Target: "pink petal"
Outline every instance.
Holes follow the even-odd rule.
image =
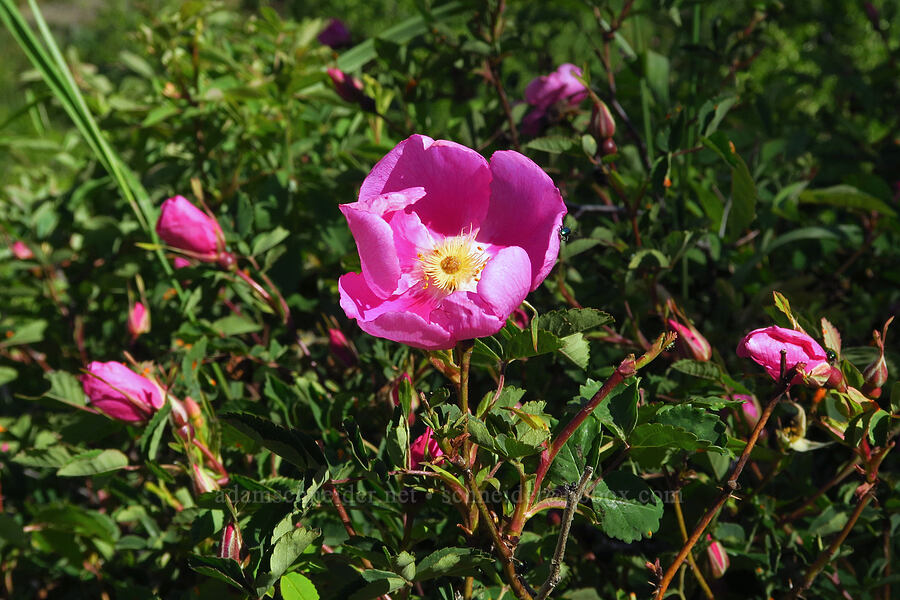
[[[476,293],[460,291],[452,294],[443,299],[438,307],[433,310],[429,320],[446,330],[450,332],[453,342],[450,347],[457,341],[477,338],[496,334],[505,324],[507,316],[499,317],[492,314],[490,306],[484,301],[480,299]]]
[[[352,233],[356,241],[361,262],[362,273],[371,289],[380,296],[386,298],[396,291],[400,273],[400,267],[390,225],[378,215],[360,208],[357,203],[340,205],[340,209],[346,218]]]
[[[375,166],[362,184],[359,197],[360,204],[371,203],[375,197],[387,192],[394,192],[416,187],[423,187],[428,194],[415,204],[415,210],[428,228],[445,236],[459,235],[465,229],[478,227],[487,211],[490,193],[491,174],[487,163],[483,157],[473,150],[456,143],[442,140],[436,141],[426,136],[414,135],[399,144],[380,161]]]
[[[490,166],[493,175],[490,206],[477,239],[486,243],[502,246],[519,246],[527,252],[531,265],[531,290],[536,289],[551,270],[557,258],[559,249],[559,231],[563,217],[567,211],[559,191],[547,174],[530,159],[514,151],[498,151],[492,155]]]
[[[504,320],[520,306],[530,290],[531,280],[531,265],[528,255],[521,247],[511,246],[502,249],[489,260],[481,275],[481,279],[477,287],[477,295],[491,307],[492,313]]]

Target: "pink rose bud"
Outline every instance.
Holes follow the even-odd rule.
[[[329,341],[329,348],[332,355],[341,363],[346,367],[353,367],[359,362],[355,351],[353,347],[341,330],[333,328],[328,329]]]
[[[616,143],[612,138],[608,138],[602,141],[601,147],[601,151],[604,156],[615,154],[618,152]]]
[[[218,222],[181,196],[176,196],[166,200],[163,204],[156,228],[157,233],[164,242],[170,246],[186,253],[189,257],[206,262],[215,262],[225,249],[224,236]]]
[[[773,326],[765,328],[757,329],[748,333],[740,343],[737,349],[738,356],[751,359],[762,366],[771,377],[777,380],[781,374],[781,363],[782,351],[785,352],[785,373],[797,365],[802,365],[800,371],[790,383],[795,384],[805,382],[816,387],[823,385],[831,375],[831,366],[828,362],[825,350],[814,339],[804,332]]]
[[[17,259],[22,260],[27,260],[31,259],[35,256],[32,251],[26,244],[21,241],[15,241],[10,247],[13,254]]]
[[[120,362],[91,362],[80,379],[85,393],[91,405],[112,418],[126,422],[143,423],[163,405],[164,399],[163,391],[157,383],[136,373]]]
[[[724,547],[721,543],[712,539],[711,535],[707,534],[707,539],[710,543],[707,549],[708,558],[711,571],[714,578],[718,578],[722,577],[728,568],[730,563],[728,556]]]
[[[874,331],[873,334],[875,344],[879,350],[879,357],[866,367],[863,372],[865,383],[862,391],[867,394],[876,398],[880,396],[880,389],[887,381],[889,373],[885,357],[885,350],[884,346],[887,331],[894,318],[893,316],[888,319],[883,328],[882,332]],[[878,395],[873,395],[874,390],[879,390]]]
[[[701,333],[691,324],[684,325],[673,319],[669,319],[668,324],[671,329],[677,332],[678,336],[675,342],[681,356],[698,361],[706,361],[710,360],[712,351],[709,343]]]
[[[516,308],[513,312],[511,316],[512,320],[519,328],[524,330],[528,328],[530,323],[530,315],[526,311],[521,308]]]
[[[173,258],[173,265],[175,269],[180,269],[190,267],[192,263],[189,259],[179,256]]]
[[[755,427],[761,416],[761,407],[755,396],[743,394],[734,394],[732,399],[742,401],[742,405],[740,407],[740,413],[748,426],[751,429]]]
[[[525,89],[525,101],[536,108],[524,117],[522,130],[527,134],[532,135],[539,133],[545,123],[548,112],[554,106],[565,109],[577,106],[588,94],[584,84],[576,78],[583,74],[578,67],[569,63],[565,63],[559,66],[557,70],[549,74],[533,79]]]
[[[203,467],[195,463],[192,465],[193,475],[193,481],[195,489],[198,494],[206,493],[220,489],[220,488],[214,477]]]
[[[150,332],[150,322],[149,313],[144,305],[140,302],[136,302],[129,312],[127,323],[128,330],[133,340],[143,333]]]
[[[198,427],[204,423],[203,413],[199,405],[189,396],[185,398],[183,403],[188,417],[193,424]]]
[[[419,469],[424,462],[434,460],[444,455],[436,440],[432,439],[433,431],[430,427],[427,427],[424,433],[417,438],[410,446],[410,468],[414,470]]]
[[[366,111],[373,111],[375,107],[374,101],[364,93],[362,81],[356,77],[348,75],[339,69],[334,68],[330,68],[326,70],[333,83],[336,93],[344,100],[349,103],[356,104]]]
[[[615,135],[616,127],[615,121],[607,105],[602,100],[594,105],[592,114],[591,125],[593,132],[597,138],[603,140],[611,138]]]
[[[237,524],[232,521],[224,528],[219,550],[218,557],[230,559],[240,562],[243,549],[243,542],[241,533]]]
[[[352,37],[346,25],[339,19],[333,18],[317,37],[317,39],[320,43],[333,49],[337,49],[343,47],[348,46],[352,44]]]

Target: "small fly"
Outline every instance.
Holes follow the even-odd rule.
[[[572,235],[572,229],[566,226],[561,226],[558,231],[561,242],[568,242],[571,235]]]

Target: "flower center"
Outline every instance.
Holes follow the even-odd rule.
[[[483,248],[474,241],[474,232],[444,239],[436,244],[431,250],[419,253],[418,258],[422,265],[422,276],[426,288],[432,285],[447,294],[458,290],[475,291],[480,275],[489,259]]]

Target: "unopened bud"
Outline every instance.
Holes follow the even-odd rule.
[[[598,100],[594,105],[593,109],[591,122],[592,132],[597,138],[605,140],[611,138],[615,135],[616,127],[615,121],[608,107],[602,100]]]
[[[243,549],[243,542],[241,533],[237,524],[232,521],[224,528],[220,545],[218,556],[219,558],[230,559],[240,562]]]
[[[359,362],[355,351],[353,347],[341,330],[334,328],[328,329],[329,341],[329,347],[330,351],[335,358],[346,367],[353,367]]]
[[[330,68],[326,70],[333,83],[336,93],[344,100],[349,103],[356,104],[365,110],[370,111],[375,110],[374,101],[364,93],[362,81],[356,77],[348,75],[339,69]]]
[[[839,368],[832,366],[830,374],[825,384],[825,387],[842,391],[846,391],[847,385],[844,379],[843,374]]]
[[[193,464],[193,481],[196,492],[199,494],[211,492],[220,489],[219,485],[213,477],[201,466],[197,464]]]
[[[710,360],[712,351],[710,344],[706,339],[693,325],[689,323],[685,325],[680,323],[674,319],[669,319],[668,324],[670,328],[678,333],[676,344],[680,354],[685,358],[703,362]]]
[[[22,260],[27,260],[35,257],[32,251],[26,244],[21,241],[15,241],[10,247],[13,254],[17,259]]]
[[[227,271],[233,271],[236,267],[236,259],[233,253],[223,251],[218,254],[216,261],[220,268]]]
[[[602,141],[601,147],[601,151],[604,156],[615,154],[618,152],[616,143],[612,138],[608,138]]]
[[[730,562],[726,551],[723,545],[719,542],[712,539],[711,535],[707,534],[707,540],[711,542],[707,548],[708,559],[711,571],[714,578],[718,578],[722,577],[729,566]]]
[[[863,370],[863,375],[865,382],[862,391],[871,397],[877,398],[881,394],[873,395],[874,390],[879,390],[886,383],[889,373],[885,357],[884,345],[887,331],[889,326],[893,320],[892,316],[884,325],[882,332],[874,331],[873,335],[875,343],[879,351],[879,356]]]

